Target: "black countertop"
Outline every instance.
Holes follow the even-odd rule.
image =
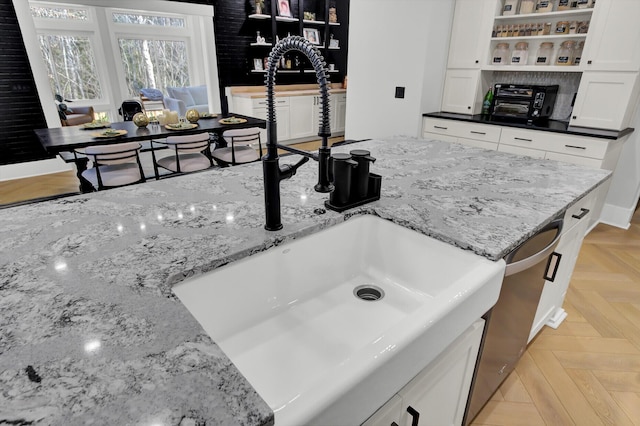
[[[572,126],[567,122],[551,120],[538,124],[531,124],[503,121],[496,121],[479,114],[471,115],[443,112],[435,112],[431,113],[424,113],[423,116],[428,117],[453,120],[517,128],[566,134],[600,138],[614,140],[621,138],[633,132],[634,128],[627,128],[619,131]]]

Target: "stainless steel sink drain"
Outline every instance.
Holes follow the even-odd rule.
[[[361,285],[356,287],[353,292],[356,297],[362,300],[367,301],[377,301],[383,298],[385,294],[383,290],[379,287],[372,285]]]

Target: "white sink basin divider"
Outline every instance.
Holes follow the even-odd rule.
[[[274,411],[276,425],[329,424],[360,424],[432,360],[497,301],[504,272],[504,261],[494,262],[371,215],[356,216],[341,224],[249,257],[176,285],[173,291]],[[376,299],[378,288],[385,294],[377,300],[362,300],[353,293],[360,286],[365,286],[365,297]]]

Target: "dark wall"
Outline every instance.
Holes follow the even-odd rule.
[[[0,85],[0,165],[51,158],[40,145],[32,129],[47,127],[13,5],[11,0],[0,0]],[[264,75],[251,73],[253,57],[268,56],[268,48],[250,48],[250,43],[255,41],[257,30],[271,42],[271,22],[248,21],[247,16],[253,12],[254,0],[170,0],[190,3],[212,5],[216,8],[214,19],[220,83],[222,96],[226,86],[250,85],[263,85]],[[331,31],[340,42],[341,51],[324,51],[327,63],[335,63],[340,74],[330,74],[333,82],[342,82],[347,65],[347,46],[349,0],[331,0],[331,5],[336,4],[340,26],[331,27]],[[312,74],[282,74],[278,75],[278,84],[312,83],[316,80]],[[325,0],[306,0],[305,9],[316,10],[318,20],[327,18],[321,16]],[[278,24],[278,32],[281,37],[285,36],[289,27],[292,34],[297,34],[301,25],[297,24]],[[299,0],[290,0],[294,16],[298,17]],[[270,11],[270,0],[266,0],[266,8]]]
[[[266,47],[251,47],[250,43],[255,42],[257,30],[269,43],[273,41],[271,20],[251,20],[247,18],[254,10],[254,0],[217,0],[215,7],[215,31],[220,83],[221,87],[264,84],[264,74],[251,73],[254,58],[267,57],[270,49]],[[333,82],[339,82],[343,80],[347,65],[349,0],[332,0],[330,5],[336,5],[340,26],[332,26],[331,31],[340,42],[340,51],[322,50],[327,63],[335,63],[340,73],[330,75]],[[314,83],[315,79],[313,74],[298,73],[290,74],[280,73],[277,77],[278,84]],[[315,12],[317,20],[325,20],[325,0],[305,0],[304,10]],[[278,22],[276,31],[281,38],[290,33],[295,36],[305,24]],[[290,0],[290,5],[295,17],[299,17],[300,5],[299,0]],[[271,0],[265,0],[266,14],[271,10]],[[319,29],[324,37],[325,28],[314,26]]]
[[[50,158],[41,146],[32,129],[46,127],[46,123],[18,23],[13,5],[11,0],[0,0],[0,50],[1,54],[0,65],[0,165]]]

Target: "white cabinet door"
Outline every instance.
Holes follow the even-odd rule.
[[[640,19],[640,0],[606,0],[597,2],[594,11],[582,57],[581,64],[586,70],[603,71],[640,71],[640,27],[638,23]]]
[[[443,97],[441,111],[464,114],[475,114],[480,113],[482,96],[480,84],[481,74],[481,70],[449,70],[446,72]]]
[[[463,418],[484,327],[484,320],[480,319],[476,322],[431,364],[420,373],[397,394],[402,397],[403,407],[399,425],[410,425],[415,417],[419,415],[419,424],[424,426],[461,425]]]
[[[454,16],[451,33],[448,62],[448,68],[480,69],[487,59],[487,51],[491,34],[491,27],[496,11],[496,0],[456,0],[455,5]]]
[[[622,130],[628,126],[638,97],[638,79],[639,73],[633,72],[588,72],[583,73],[576,99],[570,125],[615,130]]]
[[[332,123],[332,133],[342,132],[342,134],[345,130],[346,120],[346,94],[340,94],[335,97],[336,101],[335,108],[332,113],[335,118],[335,128]]]
[[[316,96],[291,96],[289,101],[290,109],[290,138],[294,139],[312,136],[317,133],[314,123],[317,123],[317,118],[314,118],[317,109],[314,104]]]
[[[578,256],[582,242],[590,220],[589,215],[586,215],[581,221],[563,234],[554,252],[561,255],[554,281],[546,281],[539,301],[531,332],[528,341],[529,342],[534,338],[544,325],[560,311],[561,312],[562,306]]]

